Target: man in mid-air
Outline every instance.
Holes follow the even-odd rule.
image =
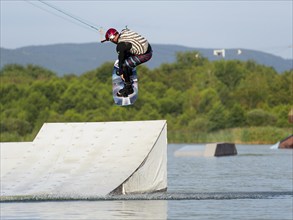
[[[121,76],[124,81],[124,88],[118,91],[117,96],[122,97],[126,97],[134,92],[130,78],[132,73],[132,69],[141,64],[146,62],[151,59],[152,55],[152,50],[151,46],[148,41],[144,37],[137,33],[128,29],[124,29],[119,33],[115,28],[111,28],[107,30],[105,35],[105,39],[101,41],[102,43],[106,41],[110,41],[117,45],[116,50],[118,54],[119,66],[119,71],[117,74]]]

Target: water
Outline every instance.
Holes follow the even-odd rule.
[[[293,159],[292,150],[284,150],[270,149],[270,145],[237,145],[238,156],[224,157],[174,157],[174,151],[186,146],[189,150],[203,152],[205,145],[177,145],[173,144],[168,146],[168,192],[149,195],[121,196],[102,198],[85,198],[81,200],[62,200],[58,201],[50,199],[39,201],[35,200],[1,203],[1,219],[100,219],[174,219],[273,219],[293,219],[293,197],[292,186],[293,182],[292,173]]]

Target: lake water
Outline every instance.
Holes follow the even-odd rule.
[[[293,165],[293,150],[270,149],[270,145],[237,145],[238,156],[218,157],[204,157],[199,155],[204,151],[204,145],[168,144],[168,191],[164,193],[148,194],[128,196],[116,196],[105,198],[92,198],[88,200],[50,201],[1,202],[1,219],[47,219],[51,220],[60,219],[123,219],[127,220],[134,219],[201,219],[250,219],[293,220],[293,213],[293,179],[292,175]],[[199,156],[185,157],[178,157],[173,153],[182,148],[197,152]]]

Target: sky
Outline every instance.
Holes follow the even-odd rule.
[[[173,44],[190,47],[199,48],[228,49],[251,49],[265,52],[286,58],[292,58],[293,32],[293,0],[264,0],[260,1],[252,0],[242,1],[238,0],[232,1],[209,0],[203,1],[196,0],[192,1],[138,1],[103,1],[93,0],[89,1],[73,0],[66,0],[50,1],[45,1],[63,11],[87,23],[105,31],[112,27],[119,31],[127,27],[139,33],[147,38],[151,44]],[[101,34],[97,31],[51,8],[37,0],[31,1],[1,0],[1,47],[9,49],[35,45],[47,45],[61,43],[79,43],[100,42]]]

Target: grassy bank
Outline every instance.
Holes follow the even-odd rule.
[[[168,143],[199,143],[222,142],[231,142],[239,144],[274,144],[288,136],[292,134],[293,131],[292,128],[280,128],[269,126],[265,127],[250,127],[238,128],[224,129],[219,131],[207,133],[208,132],[202,132],[187,130],[174,130],[168,129]],[[30,134],[24,136],[20,136],[14,133],[1,133],[1,142],[12,142],[33,141],[39,130],[35,130]]]
[[[288,120],[288,113],[292,109],[293,101],[288,91],[292,90],[293,71],[287,71],[281,74],[277,73],[274,69],[251,62],[231,61],[222,60],[211,62],[205,58],[193,59],[199,53],[195,52],[179,53],[177,57],[177,61],[171,64],[165,64],[153,70],[148,69],[144,66],[139,66],[140,80],[139,98],[134,105],[121,108],[114,104],[112,96],[111,77],[113,63],[106,63],[98,68],[87,72],[79,76],[72,74],[61,77],[49,70],[36,66],[7,65],[0,70],[0,124],[0,142],[15,141],[33,141],[44,122],[97,122],[118,121],[167,120],[168,125],[169,143],[198,143],[220,141],[228,141],[240,143],[274,143],[282,139],[291,133],[290,129],[282,129],[292,127]]]
[[[251,127],[237,128],[225,129],[215,132],[208,133],[202,132],[194,132],[186,130],[176,131],[168,130],[168,139],[169,143],[198,143],[221,142],[231,142],[239,144],[273,144],[279,141],[292,134],[292,128],[280,128],[268,126],[266,127]]]

